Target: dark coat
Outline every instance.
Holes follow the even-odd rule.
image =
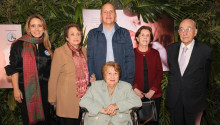
[[[11,47],[10,55],[9,60],[10,61],[9,65],[6,66],[5,69],[8,76],[13,75],[13,74],[18,72],[19,74],[19,84],[24,84],[23,69],[23,60],[22,55],[23,45],[23,41],[18,41],[14,43],[13,43]],[[47,52],[46,48],[45,48],[43,43],[40,43],[38,46],[38,50],[36,50],[35,56],[36,60],[36,64],[38,71],[39,80],[40,84],[48,84],[49,77],[50,75],[51,61],[51,57],[49,53]]]
[[[135,71],[135,61],[134,57],[133,46],[130,35],[129,31],[127,29],[120,27],[115,22],[115,30],[114,34],[112,38],[112,45],[114,56],[114,61],[120,64],[122,71],[122,75],[120,79],[121,80],[126,81],[132,84],[133,82],[134,75]],[[100,26],[97,28],[91,30],[88,35],[87,46],[87,54],[88,64],[89,76],[90,76],[94,73],[96,77],[97,80],[101,80],[103,79],[101,73],[101,68],[106,61],[107,45],[107,41],[103,31],[103,26],[101,23]]]

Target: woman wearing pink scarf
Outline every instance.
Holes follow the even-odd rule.
[[[88,73],[86,53],[86,48],[85,48],[80,45],[82,40],[82,29],[76,24],[70,24],[65,27],[64,35],[66,40],[66,43],[62,46],[56,49],[54,53],[54,57],[52,63],[50,80],[49,81],[49,94],[48,99],[51,104],[52,105],[56,105],[56,113],[59,118],[60,125],[80,125],[79,114],[79,102],[81,97],[85,94],[87,90],[87,86],[89,82]]]

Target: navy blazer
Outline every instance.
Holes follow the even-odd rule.
[[[168,79],[168,85],[166,91],[166,105],[170,108],[174,108],[177,102],[179,95],[181,94],[182,101],[184,106],[187,111],[192,112],[198,112],[205,108],[206,102],[206,87],[208,80],[210,69],[211,59],[212,53],[212,49],[206,45],[195,41],[195,42],[189,62],[183,75],[182,77],[180,71],[180,70],[178,62],[179,49],[180,49],[181,42],[174,43],[168,46],[167,48],[168,60],[168,64],[170,69]]]

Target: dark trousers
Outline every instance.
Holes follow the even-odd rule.
[[[41,85],[43,84],[40,85],[42,100],[44,113],[45,117],[45,121],[44,122],[40,122],[35,125],[50,125],[49,121],[51,120],[49,113],[50,109],[50,105],[48,101],[48,85],[46,84]],[[23,99],[21,104],[20,104],[22,112],[22,115],[23,125],[29,125],[29,120],[27,108],[26,103],[25,93],[24,88],[24,84],[19,84],[19,87],[23,95]]]
[[[69,118],[59,117],[59,125],[80,125],[80,121],[82,120],[79,119]]]
[[[193,113],[189,112],[185,109],[182,101],[182,97],[180,93],[176,106],[172,109],[170,109],[171,119],[171,125],[195,125],[195,118],[198,113]]]
[[[153,122],[151,121],[145,124],[146,125],[159,125],[158,120],[159,122],[159,116],[161,104],[161,101],[162,97],[158,97],[160,98],[151,99],[155,101],[156,109],[157,109],[157,113],[158,121],[157,122]],[[144,101],[144,100],[143,99],[143,101]]]

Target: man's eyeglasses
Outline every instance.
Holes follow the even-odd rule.
[[[185,29],[181,28],[177,31],[179,31],[179,33],[190,32],[195,28],[189,27]]]

